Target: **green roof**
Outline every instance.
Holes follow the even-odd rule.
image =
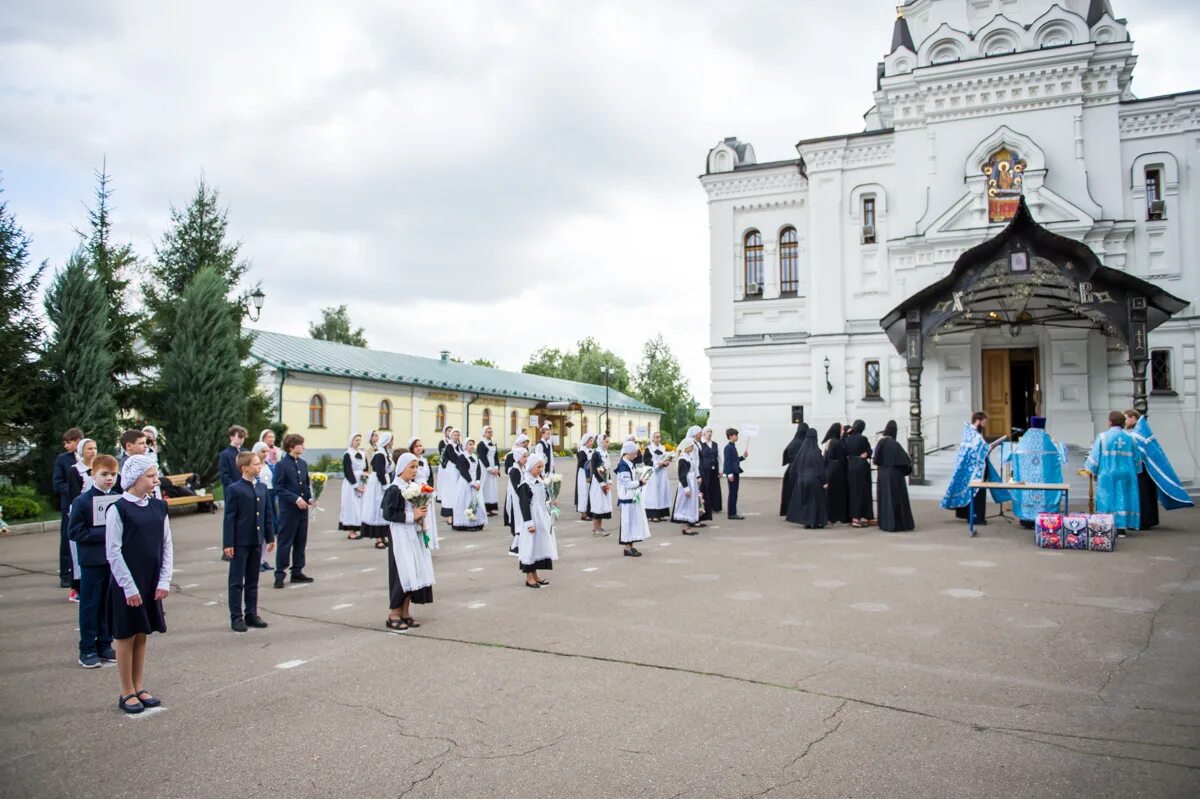
[[[391,352],[380,351],[332,342],[265,331],[255,331],[250,356],[271,367],[292,372],[370,380],[387,383],[423,386],[436,389],[553,402],[572,402],[601,407],[605,405],[606,390],[603,386]],[[614,389],[608,389],[608,405],[612,408],[661,414],[662,411]]]

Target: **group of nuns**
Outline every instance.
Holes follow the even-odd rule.
[[[782,465],[786,467],[782,485],[780,514],[790,522],[804,525],[804,529],[821,529],[830,524],[847,523],[856,528],[867,527],[876,519],[880,530],[891,532],[909,531],[915,529],[905,478],[911,473],[911,464],[905,449],[896,441],[897,425],[893,420],[888,422],[873,450],[865,434],[865,422],[858,420],[848,427],[834,422],[819,443],[816,431],[803,422],[799,423],[794,437],[783,453]],[[877,468],[878,514],[873,513],[871,463]]]

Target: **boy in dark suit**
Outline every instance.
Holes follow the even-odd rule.
[[[740,520],[746,518],[737,512],[737,502],[740,483],[740,476],[742,472],[741,463],[748,455],[748,447],[740,457],[737,452],[736,444],[739,436],[739,430],[729,427],[726,431],[727,441],[723,454],[723,472],[727,478],[729,487],[728,496],[728,518],[732,520]]]
[[[236,461],[247,435],[246,429],[238,425],[233,425],[228,430],[229,446],[220,453],[218,464],[218,473],[221,486],[226,490],[240,478],[240,474],[237,468]]]
[[[222,488],[226,491],[241,478],[236,464],[237,458],[241,451],[241,447],[248,435],[246,429],[238,425],[233,425],[228,429],[227,434],[230,445],[219,454],[218,467],[218,475]],[[230,557],[222,553],[222,560],[229,561]]]
[[[229,579],[229,604],[232,631],[244,634],[250,627],[267,628],[267,624],[257,613],[257,602],[261,555],[260,535],[269,552],[274,550],[275,533],[266,487],[256,480],[263,465],[258,455],[245,451],[237,456],[236,463],[242,478],[226,489],[225,498],[223,537],[224,554],[230,558]]]
[[[105,505],[99,516],[95,515],[94,497],[120,497],[112,490],[118,478],[116,458],[106,454],[96,455],[92,463],[93,486],[82,493],[71,504],[68,526],[68,538],[75,542],[80,569],[79,608],[79,664],[86,669],[100,668],[101,661],[115,662],[116,654],[113,648],[110,621],[111,610],[109,592],[111,573],[106,554],[106,525],[103,511],[108,510]]]
[[[77,444],[84,438],[81,429],[72,427],[63,434],[63,442],[64,452],[59,454],[54,461],[52,483],[54,492],[58,494],[61,514],[59,559],[60,563],[60,587],[71,588],[73,569],[68,534],[68,525],[71,502],[70,474],[74,470],[76,461],[75,452]]]
[[[291,567],[291,583],[312,583],[313,579],[303,573],[308,527],[308,511],[317,505],[312,496],[306,462],[301,457],[305,449],[303,435],[289,434],[284,437],[283,444],[285,454],[276,468],[274,485],[279,498],[280,520],[274,588],[283,589],[287,568]]]

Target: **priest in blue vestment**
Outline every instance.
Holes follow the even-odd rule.
[[[1139,489],[1141,497],[1141,529],[1148,529],[1158,524],[1158,504],[1167,510],[1194,507],[1194,503],[1188,495],[1150,426],[1147,418],[1133,410],[1125,410],[1126,430],[1132,435],[1142,458],[1144,471],[1139,475]]]
[[[990,448],[982,433],[988,418],[984,412],[976,412],[969,423],[964,425],[963,438],[958,451],[955,469],[941,504],[942,509],[954,509],[958,518],[967,519],[970,507],[974,503],[974,516],[976,525],[986,524],[986,492],[971,488],[968,484],[973,481],[985,481],[1000,482],[1000,477],[988,459]],[[993,499],[998,502],[1009,501],[1008,492],[993,491]]]
[[[1045,429],[1046,421],[1044,417],[1033,416],[1030,421],[1030,428],[1024,433],[1007,458],[1012,465],[1012,477],[1015,482],[1028,483],[1063,483],[1064,466],[1067,460],[1066,448],[1064,444],[1054,442]],[[1011,492],[1013,511],[1025,527],[1031,527],[1035,521],[1038,513],[1058,512],[1061,507],[1062,491],[1021,490]]]
[[[1098,513],[1113,514],[1114,526],[1120,535],[1124,535],[1126,529],[1139,529],[1141,525],[1138,483],[1138,474],[1143,468],[1141,455],[1134,437],[1124,430],[1125,416],[1119,410],[1109,413],[1109,429],[1096,438],[1084,466],[1096,479],[1096,509]]]

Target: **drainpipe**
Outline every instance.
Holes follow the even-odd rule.
[[[464,405],[464,422],[465,432],[463,440],[465,445],[466,437],[470,437],[470,407],[481,397],[477,392],[473,398]]]
[[[279,368],[280,372],[280,376],[278,384],[278,397],[277,401],[278,415],[278,423],[283,424],[283,387],[287,376],[286,361],[281,361]]]

